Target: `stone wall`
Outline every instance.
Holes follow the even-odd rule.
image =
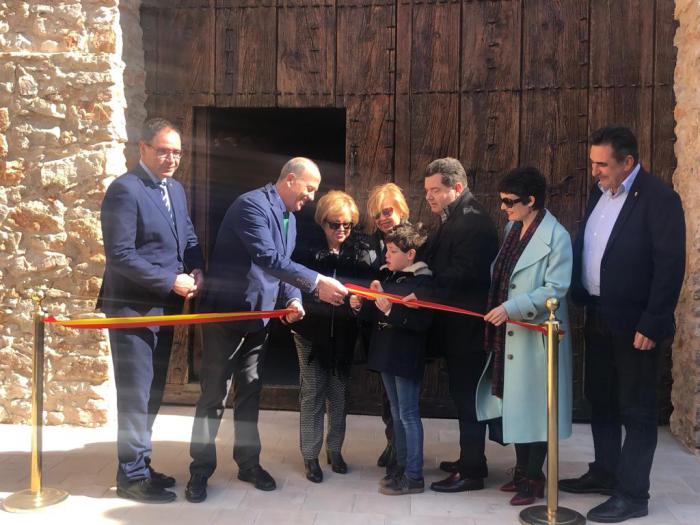
[[[133,29],[126,38],[139,48],[142,34],[138,23],[139,1],[99,0],[0,0],[0,422],[25,422],[30,417],[32,314],[36,309],[35,298],[41,298],[41,305],[50,314],[78,317],[93,312],[104,264],[98,209],[110,178],[125,171],[124,145],[127,139],[120,6]],[[104,332],[48,328],[46,340],[46,420],[50,424],[102,425],[106,420],[113,386],[109,378],[109,348]],[[143,120],[143,79],[139,85],[138,72],[131,80],[132,98],[141,103],[141,112],[134,110],[133,118]]]
[[[673,355],[673,368],[674,384],[672,394],[674,409],[671,419],[671,431],[692,451],[700,447],[700,178],[700,2],[696,0],[677,0],[675,12],[679,25],[675,38],[675,44],[678,50],[674,82],[676,101],[675,115],[677,140],[675,148],[678,164],[673,180],[676,190],[681,196],[685,210],[687,230],[687,244],[686,275],[680,302],[676,314],[678,326]]]

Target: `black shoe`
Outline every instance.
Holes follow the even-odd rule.
[[[275,490],[276,486],[275,481],[269,473],[263,469],[259,464],[246,470],[239,470],[238,479],[247,482],[254,484],[255,488],[265,491],[270,491]]]
[[[377,466],[382,467],[386,467],[392,463],[396,463],[396,457],[395,450],[391,441],[389,441],[377,460]]]
[[[466,491],[472,491],[479,490],[484,488],[484,478],[463,478],[458,472],[452,474],[443,480],[437,482],[433,482],[430,486],[431,490],[438,492],[451,493]]]
[[[394,478],[391,481],[384,485],[380,486],[379,492],[385,495],[400,495],[420,493],[424,492],[424,481],[422,478],[416,480],[408,478],[405,474]]]
[[[153,486],[150,479],[146,478],[130,482],[122,485],[118,485],[116,491],[118,496],[122,498],[129,499],[145,503],[168,503],[176,500],[176,493]]]
[[[202,474],[193,474],[187,484],[185,491],[185,496],[186,500],[192,503],[198,503],[204,501],[207,497],[207,483],[208,477]]]
[[[319,483],[323,481],[323,473],[320,467],[318,459],[312,459],[308,460],[304,460],[306,478],[310,481],[315,483]]]
[[[150,473],[151,485],[157,488],[164,488],[162,489],[173,487],[176,483],[175,478],[156,471],[148,464],[148,469]]]
[[[348,471],[348,467],[339,451],[327,451],[327,459],[332,468],[332,471],[341,474],[346,474]]]
[[[596,474],[589,470],[585,474],[578,478],[563,479],[558,482],[559,490],[570,493],[580,494],[597,493],[605,495],[613,495],[614,482],[610,479]]]
[[[439,465],[439,469],[445,472],[450,473],[454,473],[459,471],[460,463],[458,459],[457,461],[442,461]]]
[[[587,514],[587,519],[594,522],[607,523],[616,523],[625,521],[629,519],[641,517],[648,515],[648,505],[645,503],[632,503],[616,496],[613,496],[603,503],[590,510]]]

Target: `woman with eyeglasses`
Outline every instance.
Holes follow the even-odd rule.
[[[492,277],[485,320],[485,349],[489,356],[487,364],[477,388],[477,413],[480,421],[502,417],[503,443],[515,443],[516,461],[512,480],[501,487],[502,491],[516,493],[510,501],[511,505],[529,505],[544,495],[545,477],[542,471],[547,449],[547,390],[546,343],[542,333],[508,323],[510,319],[541,325],[548,317],[546,299],[558,298],[560,306],[557,315],[565,331],[569,330],[566,296],[571,281],[572,265],[572,248],[569,233],[544,206],[546,180],[536,168],[526,167],[512,170],[503,177],[498,186],[502,209],[508,217],[503,244],[492,266]],[[571,435],[572,409],[572,379],[571,336],[567,334],[559,342],[559,438],[565,438]]]
[[[409,220],[409,208],[401,188],[392,182],[373,187],[369,194],[366,208],[365,231],[369,238],[370,245],[378,257],[373,261],[372,268],[374,272],[373,279],[382,280],[383,274],[382,267],[385,263],[386,249],[385,236],[400,224]],[[385,392],[382,387],[382,419],[385,426],[385,433],[387,444],[377,460],[378,466],[387,468],[387,474],[392,474],[396,466],[396,456],[393,444],[393,420],[391,415],[390,404]],[[371,326],[361,321],[361,337],[363,346],[365,350],[369,348],[369,340],[371,332]]]
[[[326,438],[327,459],[334,472],[342,474],[347,473],[347,466],[341,454],[346,425],[346,391],[358,330],[356,315],[346,299],[342,305],[335,306],[322,302],[312,295],[303,295],[303,304],[307,314],[302,320],[292,325],[292,329],[300,367],[300,444],[307,479],[318,484],[324,479],[318,459],[324,436],[324,414],[328,412],[328,430]],[[370,276],[372,255],[369,246],[362,236],[352,235],[359,218],[359,210],[353,199],[343,191],[330,191],[318,201],[313,221],[322,229],[316,239],[312,239],[304,246],[298,246],[293,256],[294,260],[320,273],[344,281],[366,280]]]

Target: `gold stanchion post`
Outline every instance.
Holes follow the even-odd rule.
[[[586,519],[579,513],[574,510],[558,506],[558,359],[560,324],[555,315],[560,303],[557,298],[548,298],[546,305],[550,313],[549,320],[545,323],[547,327],[547,401],[548,423],[547,496],[547,505],[539,505],[526,508],[519,515],[520,522],[524,525],[581,525],[586,523]]]
[[[42,441],[43,419],[44,371],[44,314],[40,307],[34,317],[34,345],[33,368],[32,407],[32,442],[30,472],[30,488],[15,493],[7,497],[3,502],[3,508],[10,512],[31,512],[60,502],[67,498],[68,493],[62,490],[42,486]]]

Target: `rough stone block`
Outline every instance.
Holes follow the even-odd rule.
[[[0,133],[5,133],[9,127],[10,121],[8,108],[0,108]]]

